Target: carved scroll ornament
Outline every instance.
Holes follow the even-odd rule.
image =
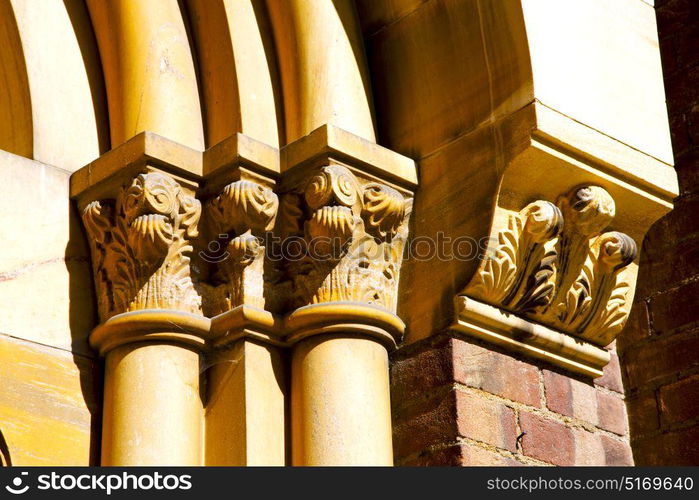
[[[637,244],[628,236],[617,231],[603,232],[615,216],[615,204],[608,192],[597,185],[574,188],[568,195],[560,197],[556,205],[546,201],[535,201],[517,213],[510,213],[506,227],[497,232],[478,271],[462,294],[469,296],[568,334],[576,336],[601,346],[609,344],[623,328],[629,313],[632,284],[627,268],[637,256]]]
[[[380,306],[392,312],[396,310],[398,279],[404,247],[408,232],[408,223],[412,202],[391,186],[373,181],[361,180],[348,168],[342,165],[332,164],[319,168],[303,187],[284,196],[281,215],[283,236],[303,238],[307,251],[298,259],[290,259],[287,268],[294,286],[295,308],[304,305],[340,301],[351,301]]]
[[[415,162],[328,124],[287,146],[281,152],[238,133],[202,154],[146,132],[121,146],[121,154],[109,153],[75,173],[71,181],[71,196],[78,202],[89,238],[101,324],[91,334],[91,345],[103,353],[126,342],[157,339],[219,349],[243,337],[286,347],[316,333],[337,330],[371,336],[393,348],[406,327],[396,314],[398,281],[416,181]],[[295,242],[303,245],[300,254],[284,246]]]
[[[201,212],[200,202],[171,177],[158,171],[140,174],[120,190],[116,200],[101,200],[88,203],[81,214],[90,239],[93,267],[100,316],[103,322],[119,313],[144,309],[168,309],[196,313],[201,311],[201,300],[195,289],[190,275],[189,256],[193,249],[190,240],[197,236],[197,226]]]
[[[244,304],[265,309],[265,255],[264,236],[273,229],[278,207],[278,197],[270,188],[249,180],[240,180],[227,185],[220,194],[206,204],[206,213],[213,230],[214,237],[225,239],[223,258],[217,259],[214,280],[218,285],[205,287],[208,299],[205,304],[205,313],[209,316],[214,316]]]

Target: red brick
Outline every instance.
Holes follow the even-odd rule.
[[[699,102],[690,109],[685,113],[684,117],[685,117],[690,144],[690,148],[695,148],[699,146]]]
[[[396,465],[412,467],[421,466],[463,466],[463,454],[461,445],[455,445],[443,449],[426,451],[411,457],[407,460],[401,461],[396,460]]]
[[[514,452],[516,451],[516,440],[517,436],[515,415],[513,410],[501,403],[487,399],[477,395],[457,392],[458,424],[458,431],[460,436],[465,437],[499,447]]]
[[[699,307],[696,307],[696,301],[699,296],[699,281],[695,281],[684,285],[653,298],[650,303],[650,311],[653,328],[656,332],[666,332],[670,331],[693,324],[699,321]]]
[[[420,403],[406,412],[394,415],[393,435],[394,453],[397,460],[425,450],[429,447],[435,445],[455,442],[458,436],[458,416],[456,402],[456,397],[453,390],[445,395],[436,397]]]
[[[631,447],[628,443],[614,439],[604,435],[600,435],[600,439],[604,450],[605,458],[604,464],[608,466],[629,466],[634,465],[634,462]]]
[[[699,64],[699,23],[695,22],[694,24],[689,23],[685,24],[687,28],[674,37],[676,41],[674,44],[676,61],[678,66],[684,68]],[[699,11],[695,14],[699,16]],[[695,17],[695,21],[699,17]]]
[[[435,388],[453,383],[452,358],[450,342],[445,343],[403,356],[399,350],[391,365],[391,393],[392,405],[396,408],[401,407],[411,400],[429,393]]]
[[[659,428],[659,412],[654,390],[645,390],[627,397],[626,401],[629,417],[630,435],[634,437],[652,432]]]
[[[699,151],[695,143],[695,148],[686,152],[680,156],[675,156],[675,169],[677,173],[680,190],[681,194],[696,192],[699,190],[699,171],[696,167],[699,162]]]
[[[665,85],[668,110],[670,115],[687,111],[697,102],[699,102],[699,88],[696,84],[699,79],[699,66],[686,68],[673,75],[666,76]]]
[[[604,434],[597,432],[591,432],[583,430],[574,430],[573,432],[575,439],[575,465],[613,466],[633,465],[633,460],[631,447],[627,441],[612,438]]]
[[[696,16],[696,4],[695,0],[668,0],[664,2],[656,2],[656,12],[658,31],[661,38],[667,35],[683,30],[687,23],[687,19],[692,19],[692,16]]]
[[[443,396],[420,402],[398,414],[394,414],[394,450],[398,460],[426,450],[435,446],[454,443],[460,438],[467,438],[512,451],[516,451],[516,422],[514,411],[503,404],[474,394],[467,394],[460,391],[451,391]]]
[[[550,410],[560,414],[577,418],[596,425],[597,421],[597,402],[596,391],[594,386],[586,384],[580,381],[548,370],[544,370],[544,382],[546,401],[546,405]]]
[[[669,120],[672,146],[675,157],[679,157],[691,148],[690,131],[686,112],[681,112],[669,117]]]
[[[629,391],[655,384],[665,378],[669,378],[677,373],[699,366],[699,331],[689,331],[662,338],[656,341],[637,346],[625,352],[622,358],[622,365],[626,371]]]
[[[639,439],[633,442],[634,454],[636,465],[643,466],[696,466],[699,462],[699,426],[679,431],[660,434]]]
[[[466,466],[522,466],[521,463],[511,458],[503,456],[491,451],[475,446],[464,445],[462,448],[463,458],[462,464]]]
[[[597,391],[597,398],[598,427],[620,435],[626,434],[628,429],[628,419],[624,400],[618,396],[600,391]]]
[[[600,438],[600,434],[583,430],[577,429],[573,431],[575,442],[574,448],[575,452],[575,465],[583,465],[596,466],[605,465],[606,460],[603,445]]]
[[[636,324],[631,332],[623,332],[619,340],[622,367],[626,375],[627,405],[630,429],[636,463],[640,465],[696,465],[699,461],[699,426],[661,432],[661,426],[689,426],[699,412],[699,383],[696,376],[677,381],[677,375],[693,369],[699,365],[699,342],[697,335],[699,320],[699,283],[684,283],[687,279],[699,276],[699,184],[699,22],[699,3],[695,0],[656,0],[655,4],[673,148],[681,195],[675,202],[675,208],[652,227],[643,243],[636,296],[642,298],[652,297],[649,308],[652,330],[667,338],[647,340],[646,332]],[[618,443],[605,436],[609,463],[628,461]]]
[[[537,407],[541,407],[538,369],[532,365],[505,355],[465,341],[454,339],[454,375],[455,381],[465,385],[483,390],[510,400]]]
[[[478,447],[465,444],[461,444],[442,449],[426,452],[413,457],[401,463],[396,464],[400,466],[521,466],[522,464],[511,458],[503,456],[489,450]]]
[[[675,262],[675,252],[678,245],[693,238],[699,230],[699,221],[695,215],[699,209],[699,198],[687,196],[677,199],[673,210],[655,223],[651,228],[644,240],[641,253],[642,259],[640,269],[641,275],[646,276],[643,265],[648,259],[654,261],[667,262],[669,257]],[[659,288],[654,286],[648,287],[642,284],[636,297],[641,300],[659,291],[667,289],[668,287]],[[667,280],[670,284],[686,278],[687,276],[673,275],[673,269],[669,267],[663,271],[671,273],[674,278]],[[694,261],[694,272],[690,276],[699,270],[699,261]],[[694,164],[689,164],[688,168],[693,168]]]
[[[601,386],[613,391],[620,393],[624,393],[624,390],[621,373],[619,358],[616,352],[611,352],[610,362],[603,368],[603,376],[594,380],[595,385]]]
[[[692,420],[699,419],[699,376],[693,376],[675,383],[661,387],[659,391],[659,402],[661,422],[664,425]]]
[[[650,321],[647,305],[644,300],[638,300],[632,307],[627,323],[622,331],[617,338],[618,351],[622,351],[638,342],[646,339],[651,336]],[[603,377],[607,375],[607,366],[605,368]],[[600,380],[602,378],[597,378],[596,383]]]
[[[653,258],[647,255],[642,259],[639,275],[639,297],[643,294],[650,294],[664,291],[675,287],[689,276],[693,276],[699,272],[699,228],[696,233],[691,233],[682,237],[670,237],[674,248],[664,250],[663,254],[672,253],[673,257],[672,265],[668,266],[665,256],[657,256]],[[644,334],[643,330],[638,332],[640,336]],[[699,175],[695,182],[699,183]],[[699,202],[695,206],[699,210]],[[633,342],[642,339],[632,339]],[[679,172],[681,178],[682,174]]]
[[[556,465],[574,465],[575,457],[575,449],[574,438],[572,430],[561,423],[546,419],[528,412],[520,412],[520,427],[525,434],[522,439],[522,450],[525,455]]]
[[[544,389],[547,408],[559,414],[573,416],[573,405],[572,390],[569,378],[563,376],[547,370],[543,370],[544,382]]]
[[[672,73],[677,69],[677,55],[675,45],[675,37],[668,37],[659,41],[659,45],[663,72],[666,76]]]

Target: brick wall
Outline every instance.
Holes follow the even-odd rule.
[[[397,465],[631,465],[632,460],[628,437],[627,418],[618,361],[615,354],[603,377],[595,381],[573,378],[568,374],[496,351],[492,346],[483,346],[465,339],[442,336],[400,349],[394,356],[392,364],[392,392],[394,423],[394,452]]]
[[[699,465],[699,216],[699,83],[699,3],[695,0],[655,0],[660,44],[675,162],[680,184],[680,195],[672,212],[655,224],[644,241],[635,303],[629,324],[618,340],[628,398],[633,451],[637,465]]]

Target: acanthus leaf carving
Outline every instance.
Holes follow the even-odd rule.
[[[578,330],[582,332],[590,332],[589,336],[598,343],[602,344],[609,343],[622,329],[628,316],[630,305],[628,294],[631,289],[631,285],[627,276],[623,271],[637,257],[637,245],[627,234],[613,231],[601,235],[596,243],[598,257],[596,263],[598,278],[594,292],[595,304],[591,308],[591,312],[581,324]]]
[[[240,305],[247,304],[261,308],[265,306],[266,283],[264,274],[265,260],[265,234],[273,229],[279,204],[278,198],[271,188],[250,180],[238,180],[225,186],[221,192],[207,203],[206,210],[212,229],[212,237],[225,245],[223,254],[210,261],[215,268],[213,285],[205,283],[201,285],[206,295],[205,314],[212,317]]]
[[[553,264],[557,252],[548,243],[550,239],[556,237],[561,230],[562,220],[559,209],[554,205],[545,201],[537,201],[530,204],[518,213],[509,215],[508,227],[498,234],[498,244],[486,257],[483,269],[479,271],[474,281],[469,287],[468,292],[490,303],[501,303],[516,311],[525,311],[547,301],[553,291],[551,279],[555,272]]]
[[[89,202],[83,210],[82,218],[91,241],[93,267],[101,320],[123,312],[145,309],[169,309],[199,313],[201,309],[201,299],[195,290],[190,276],[189,255],[193,249],[188,239],[197,235],[197,226],[201,211],[200,203],[171,177],[159,172],[148,172],[137,175],[128,186],[122,187],[115,200]]]
[[[584,186],[573,189],[566,195],[560,197],[556,205],[546,201],[533,202],[517,213],[509,213],[507,227],[499,231],[489,247],[480,268],[463,293],[470,296],[563,332],[577,336],[599,345],[607,345],[623,327],[629,312],[632,283],[627,270],[637,256],[636,243],[627,235],[614,231],[602,233],[615,216],[615,204],[608,192],[599,186]]]
[[[292,259],[287,265],[287,271],[294,285],[295,306],[336,301],[352,301],[381,306],[390,311],[396,311],[398,278],[408,231],[408,223],[412,202],[391,186],[373,181],[362,182],[346,166],[331,164],[318,169],[302,190],[303,196],[286,195],[286,200],[295,200],[303,206],[290,206],[283,217],[289,234],[294,234],[300,227],[307,251],[298,259]]]

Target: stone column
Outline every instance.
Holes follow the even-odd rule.
[[[71,196],[77,201],[91,246],[94,277],[101,323],[90,334],[90,344],[106,358],[102,455],[102,465],[200,465],[202,461],[202,403],[199,392],[200,356],[210,328],[210,321],[202,315],[201,298],[191,278],[190,265],[193,239],[197,237],[202,205],[194,196],[201,173],[201,153],[149,133],[142,133],[78,171],[71,178]]]
[[[292,311],[285,319],[286,341],[292,345],[291,393],[292,461],[293,465],[389,465],[393,464],[387,350],[393,348],[403,332],[404,323],[395,315],[400,272],[417,173],[413,161],[331,125],[326,125],[282,149],[280,232],[285,245],[286,272],[291,281],[287,309]]]
[[[278,198],[273,189],[279,176],[279,153],[277,149],[237,133],[207,151],[204,156],[205,181],[201,191],[204,207],[206,245],[198,252],[199,264],[204,274],[201,287],[204,298],[204,313],[212,318],[212,342],[208,360],[208,381],[205,423],[206,427],[206,446],[205,461],[207,465],[286,465],[286,409],[287,381],[279,321],[273,313],[278,308],[273,285],[275,262],[269,258],[267,244],[277,216]]]

